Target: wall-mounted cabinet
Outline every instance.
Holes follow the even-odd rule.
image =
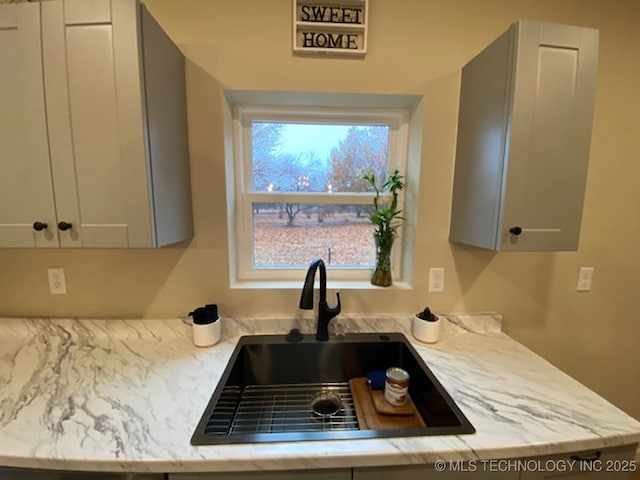
[[[53,0],[46,2],[0,5],[0,152],[0,247],[157,247],[192,237],[191,200],[187,132],[184,57],[144,7],[135,0]]]
[[[450,236],[450,241],[494,250],[529,251],[577,250],[587,173],[594,103],[598,44],[598,31],[594,29],[529,21],[519,21],[467,64],[462,71],[458,131]]]

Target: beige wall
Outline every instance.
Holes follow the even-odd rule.
[[[506,331],[634,416],[640,419],[640,326],[638,320],[640,221],[640,91],[637,87],[640,76],[640,1],[616,0],[370,0],[369,51],[365,59],[304,58],[291,55],[291,0],[146,0],[150,10],[189,57],[188,84],[191,158],[196,236],[191,242],[159,250],[88,250],[84,251],[0,250],[0,316],[98,316],[155,317],[182,316],[195,306],[217,301],[223,314],[296,314],[299,290],[254,291],[228,289],[228,272],[221,92],[223,88],[263,90],[423,94],[424,98],[424,129],[414,290],[343,291],[344,313],[412,313],[427,304],[439,312],[496,311],[503,313]],[[495,253],[452,245],[447,241],[454,155],[460,67],[519,17],[600,28],[601,36],[600,63],[591,155],[580,246],[576,253]],[[64,266],[69,294],[56,297],[48,293],[46,267]],[[428,267],[446,267],[446,294],[428,294],[425,287]],[[595,266],[593,289],[588,293],[575,293],[579,266]]]

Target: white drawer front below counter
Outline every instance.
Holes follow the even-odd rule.
[[[169,480],[352,480],[352,469],[340,469],[338,470],[316,470],[294,471],[253,472],[210,473],[194,474],[168,474]]]

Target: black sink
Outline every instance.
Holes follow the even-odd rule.
[[[410,436],[464,434],[475,433],[474,428],[419,356],[404,335],[397,333],[379,334],[352,334],[325,342],[317,342],[311,334],[299,341],[289,341],[282,335],[245,336],[240,339],[191,439],[192,445],[391,437]],[[366,376],[369,372],[385,370],[390,367],[400,367],[410,374],[409,395],[427,427],[380,429],[361,429],[358,424],[349,386],[349,379]],[[335,412],[328,402],[338,397],[340,401]],[[319,411],[309,405],[319,405]]]

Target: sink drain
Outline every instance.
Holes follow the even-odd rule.
[[[329,418],[339,413],[342,407],[342,402],[339,396],[332,392],[327,390],[322,390],[313,396],[310,403],[311,410],[314,415],[320,419]]]

